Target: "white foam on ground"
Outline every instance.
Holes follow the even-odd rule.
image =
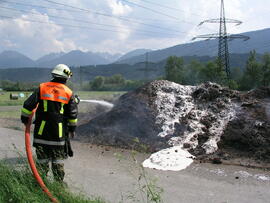
[[[192,163],[193,161],[194,156],[189,153],[178,146],[174,147],[170,148],[164,149],[151,155],[149,159],[148,159],[143,162],[143,167],[144,167],[161,170],[179,171],[184,169]]]
[[[234,172],[235,175],[239,175],[240,177],[247,178],[252,176],[253,175],[245,171],[238,171]]]
[[[192,99],[191,94],[195,88],[194,86],[185,86],[174,83],[170,83],[170,86],[164,87],[159,91],[157,92],[157,96],[156,103],[158,114],[156,118],[156,123],[161,125],[162,126],[162,130],[163,131],[158,134],[159,137],[164,137],[168,135],[169,134],[173,134],[175,129],[175,123],[179,123],[179,118],[185,116],[194,106]],[[180,108],[175,107],[175,105],[176,101],[181,103],[181,104]],[[163,91],[165,89],[169,89],[173,91]]]
[[[246,178],[252,177],[256,179],[256,180],[265,181],[270,181],[270,176],[263,174],[256,174],[254,175],[245,171],[238,171],[233,174],[238,175],[241,177]]]
[[[254,176],[257,180],[268,181],[270,181],[270,176],[265,175],[261,174],[258,174]]]
[[[97,104],[108,107],[109,108],[113,108],[114,105],[112,103],[102,100],[80,100],[81,102],[85,102]]]
[[[224,177],[228,176],[223,169],[211,169],[213,170],[209,170],[209,172],[214,173],[219,176],[223,176]]]
[[[187,150],[183,148],[184,143],[188,143],[194,150],[198,145],[198,135],[204,134],[203,128],[205,127],[200,121],[202,117],[207,117],[212,114],[216,117],[215,121],[211,122],[211,128],[209,128],[210,137],[208,139],[202,146],[205,150],[206,154],[210,154],[214,152],[218,149],[218,143],[228,122],[234,117],[236,113],[235,108],[229,99],[226,103],[226,107],[220,113],[213,113],[207,103],[205,106],[196,104],[193,99],[192,94],[196,88],[195,86],[185,86],[174,83],[169,83],[157,91],[157,98],[155,102],[158,114],[156,118],[156,124],[160,125],[162,130],[157,136],[164,137],[175,134],[175,124],[180,122],[181,119],[191,115],[192,118],[188,118],[185,125],[189,127],[181,136],[173,136],[168,142],[172,147],[158,152],[151,155],[151,157],[143,162],[143,166],[146,167],[162,170],[182,170],[192,163],[192,155]],[[179,153],[173,153],[173,147],[177,147]]]
[[[205,149],[207,155],[215,152],[218,148],[218,147],[217,143],[219,142],[222,135],[228,123],[231,119],[235,117],[236,113],[235,108],[237,107],[232,105],[234,104],[229,104],[228,106],[229,108],[224,110],[218,115],[217,120],[209,130],[209,131],[213,136],[208,139],[203,145],[202,147]]]

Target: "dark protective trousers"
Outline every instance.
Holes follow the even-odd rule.
[[[65,153],[64,149],[60,148],[55,148],[51,146],[44,145],[42,146],[37,146],[36,148],[37,162],[37,167],[39,171],[42,176],[47,176],[47,174],[49,170],[49,164],[51,161],[52,165],[51,164],[53,175],[55,180],[61,182],[63,181],[65,175],[64,166],[64,159],[68,158],[67,157]]]

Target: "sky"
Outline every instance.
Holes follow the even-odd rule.
[[[205,24],[198,26],[200,22],[209,19],[219,18],[220,12],[220,0],[22,0],[0,0],[0,52],[7,50],[15,50],[33,59],[36,59],[42,56],[50,53],[67,52],[74,50],[97,52],[107,52],[113,54],[119,53],[123,54],[136,49],[143,48],[155,50],[169,47],[184,43],[190,43],[192,38],[197,35],[205,34],[218,33],[219,24]],[[242,21],[242,25],[227,24],[227,32],[233,34],[262,29],[269,28],[270,6],[270,0],[224,0],[226,18],[235,19]]]

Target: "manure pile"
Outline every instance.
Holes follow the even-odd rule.
[[[89,123],[79,126],[78,133],[82,140],[96,144],[108,145],[131,149],[132,148],[141,149],[143,144],[149,152],[155,152],[160,151],[151,157],[146,165],[149,167],[162,169],[165,161],[160,160],[167,160],[166,166],[174,170],[175,166],[179,166],[179,161],[183,161],[184,157],[188,159],[196,157],[206,158],[215,155],[225,159],[244,156],[270,163],[270,88],[262,88],[243,93],[226,88],[214,83],[206,83],[196,86],[185,86],[163,80],[158,80],[147,84],[142,87],[121,96],[114,106],[111,110],[91,120]],[[169,154],[164,158],[163,154]],[[150,166],[149,162],[156,166]]]

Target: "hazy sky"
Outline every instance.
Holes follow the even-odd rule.
[[[183,43],[190,42],[191,38],[199,34],[218,33],[218,24],[205,24],[199,27],[197,25],[205,19],[218,18],[220,11],[220,0],[23,0],[0,0],[0,52],[4,50],[16,50],[34,59],[46,54],[53,52],[66,52],[77,49],[84,51],[119,53],[124,53],[139,48],[156,49],[160,49]],[[238,26],[227,24],[227,29],[229,33],[238,33],[266,28],[270,27],[269,25],[270,9],[270,0],[224,0],[225,6],[226,17],[240,20],[244,23]],[[65,6],[60,4],[70,5],[71,7]]]

